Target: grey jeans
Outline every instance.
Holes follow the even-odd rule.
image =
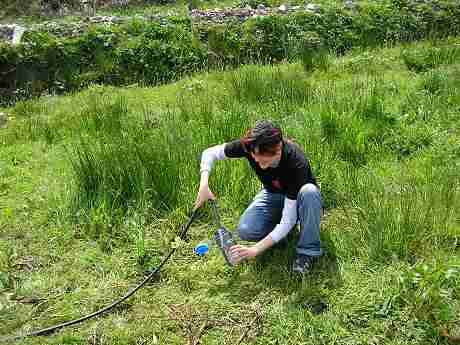
[[[258,241],[262,239],[272,231],[276,225],[280,222],[284,205],[285,194],[279,193],[272,193],[263,188],[255,197],[252,202],[242,215],[238,227],[239,236],[242,240],[251,241]],[[319,256],[323,254],[320,241],[320,222],[322,207],[321,195],[319,189],[313,184],[305,184],[300,190],[297,197],[297,206],[298,222],[300,222],[300,236],[298,240],[296,249],[297,253],[312,256]]]

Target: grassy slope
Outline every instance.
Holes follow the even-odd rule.
[[[78,317],[110,303],[142,279],[142,271],[157,264],[194,199],[198,181],[198,153],[208,145],[231,137],[262,114],[276,119],[305,147],[320,178],[329,208],[321,228],[327,254],[311,275],[301,280],[292,278],[287,269],[296,243],[292,238],[288,248],[276,248],[254,262],[229,270],[216,251],[202,260],[191,255],[194,244],[211,235],[213,227],[206,217],[192,227],[189,242],[182,244],[158,281],[149,285],[112,313],[48,337],[23,340],[23,344],[157,344],[182,344],[208,320],[202,338],[204,344],[235,344],[258,311],[262,321],[252,325],[245,343],[264,344],[417,344],[447,343],[438,333],[443,326],[455,332],[458,313],[459,222],[455,211],[460,208],[458,176],[448,174],[459,164],[459,64],[451,61],[425,73],[409,72],[399,56],[403,48],[360,52],[331,62],[329,70],[304,73],[299,65],[285,65],[278,68],[248,66],[236,71],[201,75],[164,87],[119,89],[96,87],[74,95],[23,102],[5,111],[12,117],[7,129],[1,129],[0,190],[0,331],[2,335],[29,331]],[[153,123],[162,128],[173,128],[191,140],[176,159],[183,177],[166,187],[180,189],[180,197],[171,211],[156,214],[139,206],[125,216],[112,220],[101,206],[86,218],[81,212],[73,222],[68,215],[76,185],[69,160],[79,143],[78,134],[92,138],[91,130],[82,125],[81,119],[92,112],[102,98],[124,100],[129,122]],[[221,162],[213,173],[213,188],[218,193],[226,224],[232,229],[245,205],[259,186],[255,181],[238,178],[248,172],[244,165]],[[380,128],[386,139],[375,147],[353,139],[364,135],[366,140],[377,140],[368,133],[376,128],[346,112],[334,119],[326,116],[357,101],[359,85],[365,90],[376,77],[380,95],[377,100],[394,119]],[[449,185],[452,200],[438,199],[440,207],[427,205]],[[225,123],[224,118],[241,111],[248,124]],[[313,308],[323,300],[330,308],[316,316]],[[307,101],[297,95],[302,86],[313,92]],[[447,178],[430,179],[426,172],[446,173]],[[434,220],[427,222],[417,214],[429,211]],[[288,86],[294,75],[307,83]],[[393,194],[380,189],[390,185],[400,191]],[[328,134],[328,124],[338,126],[339,132]],[[417,274],[418,262],[428,263],[426,269]],[[212,125],[220,129],[213,135],[205,129]],[[116,232],[109,231],[111,221],[118,222]],[[437,310],[447,303],[451,306],[443,314]],[[202,115],[211,107],[214,119]],[[423,44],[411,47],[423,54]],[[77,200],[77,208],[87,210],[86,205]],[[404,194],[404,186],[415,188]],[[399,240],[408,247],[399,249]]]

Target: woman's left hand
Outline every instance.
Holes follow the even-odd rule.
[[[230,248],[230,252],[234,263],[237,264],[246,259],[255,257],[259,254],[255,246],[234,245]]]

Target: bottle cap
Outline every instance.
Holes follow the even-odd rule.
[[[209,251],[209,245],[206,243],[200,243],[195,247],[194,251],[196,255],[201,256],[202,256],[208,253]]]

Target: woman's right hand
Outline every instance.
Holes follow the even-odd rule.
[[[206,201],[210,199],[214,200],[215,198],[214,194],[212,193],[207,184],[200,186],[196,200],[195,204],[194,209],[195,210],[201,207]]]

